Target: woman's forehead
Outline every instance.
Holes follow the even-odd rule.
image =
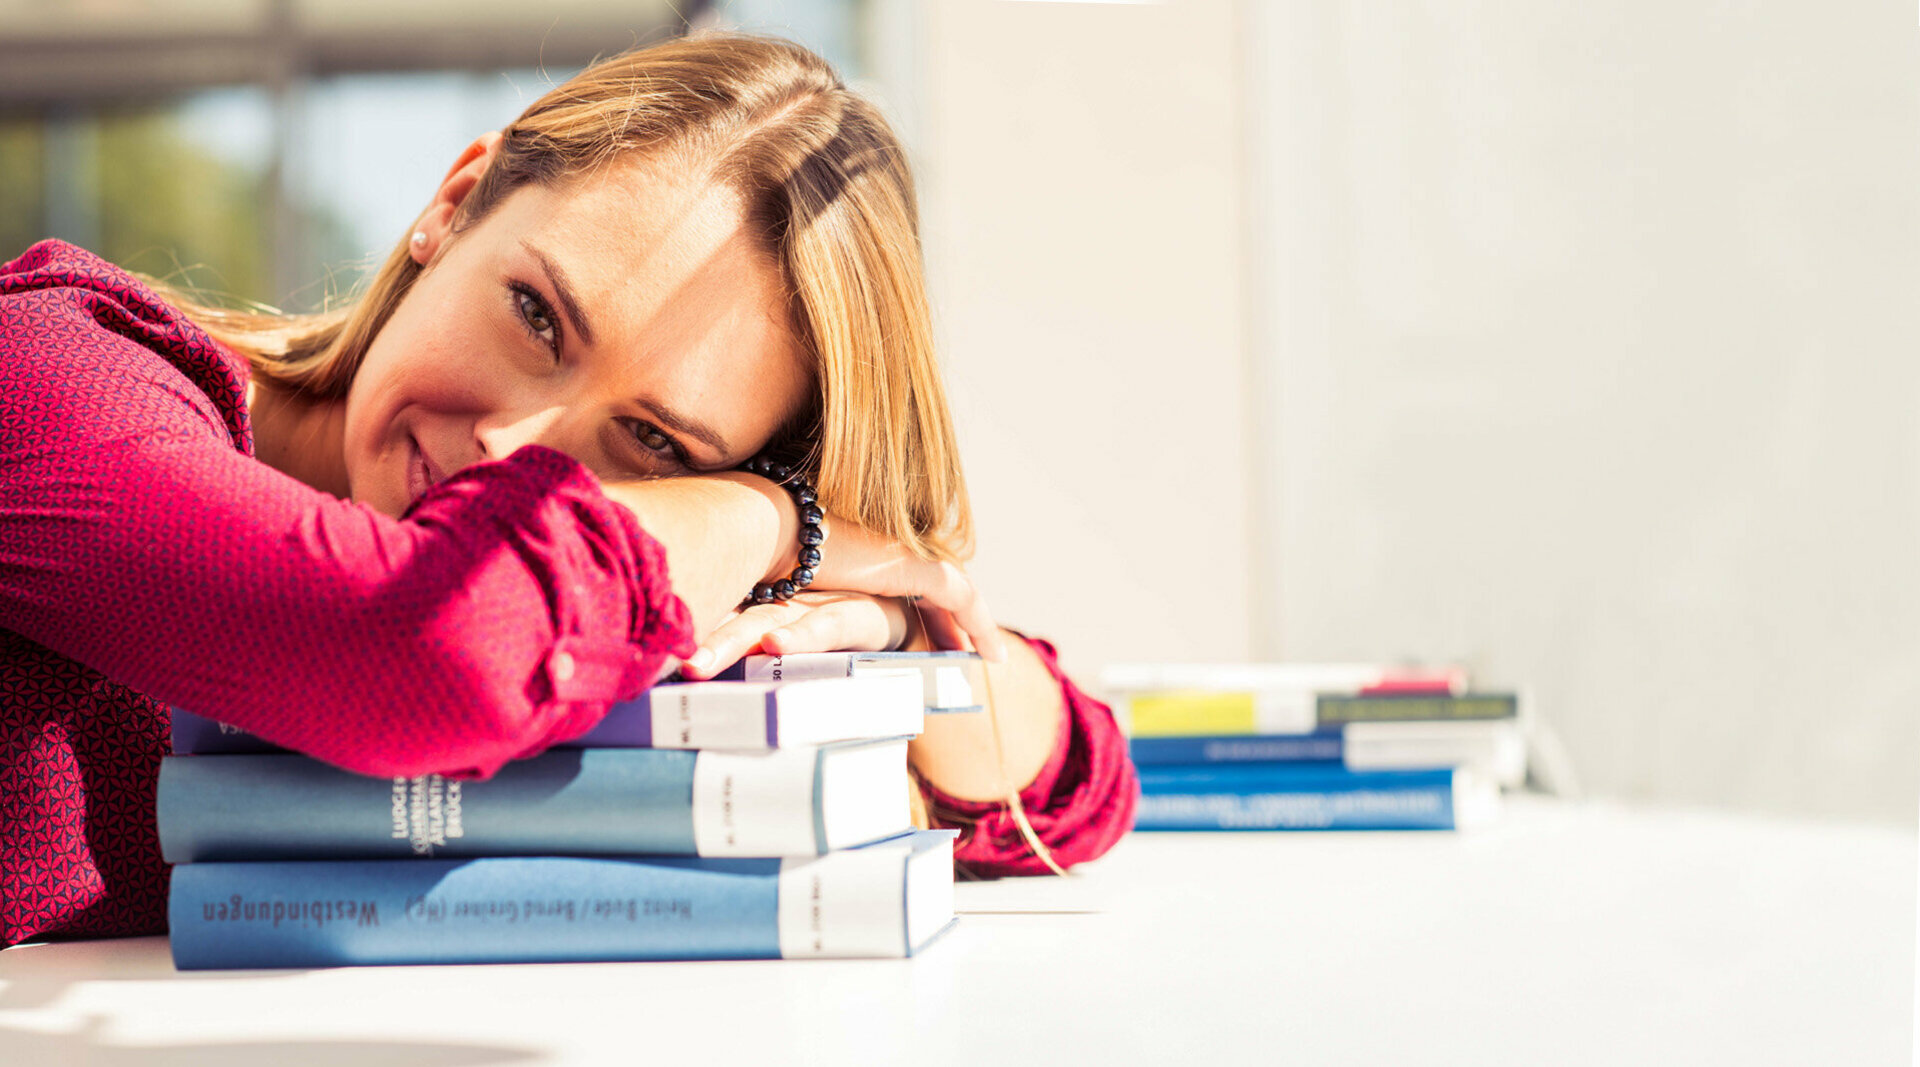
[[[751,266],[778,275],[780,266],[750,228],[744,199],[732,188],[671,167],[637,162],[606,167],[558,184],[525,187],[508,198],[518,236],[546,247],[575,265],[583,283],[613,290],[651,281],[666,289],[704,280],[716,267],[742,270]]]

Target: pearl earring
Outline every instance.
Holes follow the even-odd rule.
[[[411,241],[412,246],[417,249],[424,248],[428,240],[428,235],[423,231],[417,230],[412,234]]]

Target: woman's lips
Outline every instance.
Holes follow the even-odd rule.
[[[409,501],[416,501],[429,489],[441,479],[417,441],[409,437],[410,450],[407,474]]]

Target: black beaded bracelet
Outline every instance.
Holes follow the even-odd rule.
[[[823,527],[824,511],[818,506],[816,491],[799,470],[761,454],[744,464],[741,470],[770,479],[787,490],[796,503],[800,525],[798,539],[800,547],[796,566],[786,579],[756,584],[743,606],[787,601],[814,581],[815,573],[823,558],[821,547],[827,536]]]

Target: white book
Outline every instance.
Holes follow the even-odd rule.
[[[921,680],[917,673],[772,682],[714,681],[658,684],[634,700],[615,706],[601,725],[580,740],[584,746],[631,746],[685,749],[768,749],[920,734],[925,723]]]
[[[1342,727],[1342,759],[1350,770],[1397,770],[1452,766],[1469,768],[1503,787],[1516,788],[1525,782],[1527,762],[1525,736],[1519,723],[1509,720],[1486,721],[1439,721],[1351,722]]]
[[[849,652],[845,651],[783,655],[750,655],[719,676],[750,681],[792,681],[813,679],[907,675],[920,679],[923,689],[923,705],[928,713],[978,712],[983,706],[983,661],[977,653],[965,651],[885,652]]]

